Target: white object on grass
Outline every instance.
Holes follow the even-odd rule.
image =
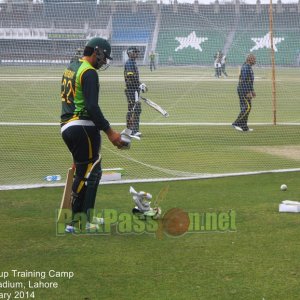
[[[300,205],[293,205],[281,203],[280,205],[279,203],[279,212],[290,212],[299,213],[300,211]]]
[[[282,192],[283,191],[286,191],[287,189],[287,185],[286,184],[282,184],[280,188]]]
[[[298,201],[287,200],[283,200],[282,203],[288,205],[300,205],[300,202]]]

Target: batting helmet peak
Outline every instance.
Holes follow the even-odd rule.
[[[92,38],[86,45],[86,47],[89,47],[94,49],[94,50],[98,48],[102,50],[106,57],[107,58],[111,60],[112,60],[112,57],[110,57],[111,51],[111,46],[108,41],[104,39],[99,37],[94,37],[96,38]]]

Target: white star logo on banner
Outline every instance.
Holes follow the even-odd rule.
[[[195,31],[194,31],[191,33],[186,37],[176,37],[175,40],[176,40],[181,44],[174,50],[177,52],[179,50],[190,47],[200,51],[201,52],[202,52],[202,48],[200,46],[201,42],[202,43],[209,39],[205,37],[197,37]]]
[[[264,37],[260,38],[252,38],[250,39],[256,43],[256,45],[252,48],[250,50],[250,52],[260,49],[265,48],[271,49],[271,35],[269,31]],[[277,52],[276,44],[281,43],[283,40],[284,42],[284,37],[273,37],[273,47],[275,52]]]

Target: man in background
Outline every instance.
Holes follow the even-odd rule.
[[[248,119],[252,106],[252,99],[256,97],[256,94],[254,90],[254,75],[252,67],[256,62],[256,58],[253,54],[249,54],[246,59],[246,62],[242,66],[239,77],[239,81],[237,89],[238,94],[240,102],[240,112],[236,120],[231,124],[236,130],[246,132],[250,132],[254,129],[249,128],[247,122],[248,124]]]
[[[216,78],[220,78],[221,74],[221,62],[220,51],[218,51],[214,56],[214,62],[215,76]]]
[[[224,74],[225,77],[228,77],[228,75],[226,71],[226,62],[227,58],[226,60],[226,55],[222,54],[221,57],[221,74]]]
[[[150,71],[153,72],[151,71],[156,69],[155,60],[156,55],[155,55],[154,51],[151,51],[149,55],[150,61]]]
[[[140,52],[137,47],[132,46],[127,49],[128,60],[126,62],[124,66],[124,72],[125,86],[126,84],[125,90],[125,94],[127,98],[128,110],[126,116],[126,123],[128,129],[132,130],[132,135],[141,136],[141,132],[139,131],[140,117],[142,111],[141,104],[139,100],[139,96],[140,92],[147,92],[147,87],[144,83],[140,83],[139,72],[136,61],[138,57]]]

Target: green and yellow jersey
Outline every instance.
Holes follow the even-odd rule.
[[[92,120],[97,128],[100,130],[105,130],[110,127],[109,123],[103,115],[98,104],[99,90],[99,78],[96,70],[90,63],[85,60],[80,59],[71,63],[65,71],[62,78],[61,87],[62,112],[61,115],[61,123],[64,124],[73,120],[83,119],[84,120]]]

